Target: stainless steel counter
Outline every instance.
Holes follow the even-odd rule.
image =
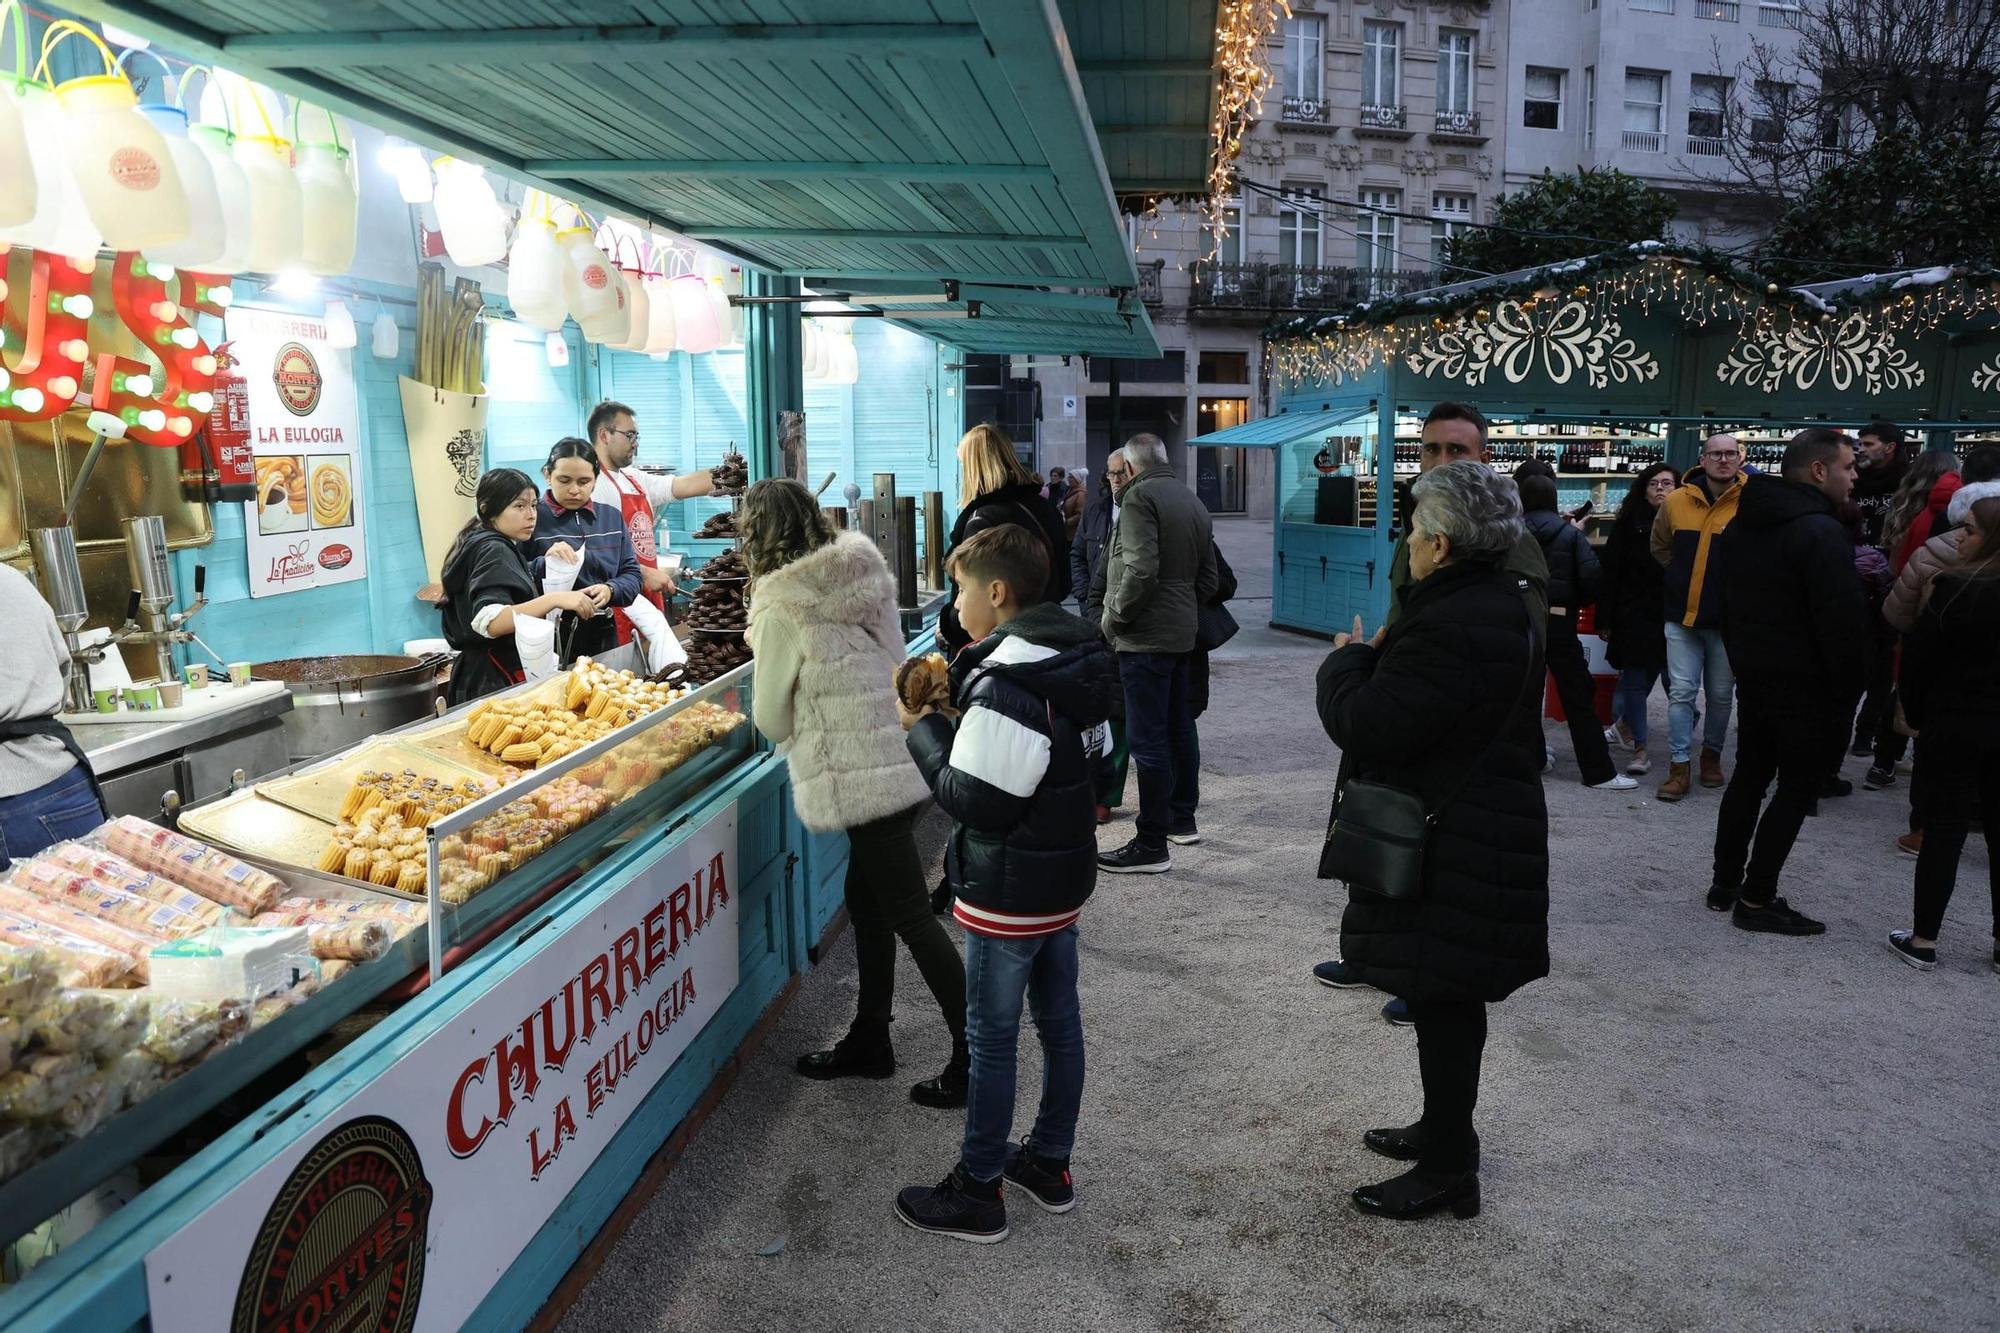
[[[238,779],[253,780],[286,765],[289,759],[283,717],[293,709],[290,692],[251,697],[242,704],[183,721],[88,725],[72,729],[98,776],[109,813],[158,820],[170,817],[168,796],[171,792],[179,804],[188,804],[227,792]]]
[[[93,767],[100,774],[115,773],[220,738],[292,711],[292,700],[289,692],[253,698],[241,706],[220,710],[189,721],[160,723],[152,722],[78,727],[74,733]]]

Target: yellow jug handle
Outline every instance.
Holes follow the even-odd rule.
[[[63,19],[51,23],[44,36],[40,59],[33,77],[36,81],[43,81],[47,73],[49,57],[61,40],[74,35],[81,35],[97,47],[103,59],[106,75],[124,77],[106,43],[95,33],[77,21]]]

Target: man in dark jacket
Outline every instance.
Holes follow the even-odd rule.
[[[1215,593],[1218,581],[1211,521],[1203,504],[1170,471],[1165,444],[1156,436],[1141,433],[1122,450],[1133,472],[1119,499],[1119,516],[1105,555],[1102,602],[1091,607],[1117,657],[1125,696],[1125,721],[1131,754],[1138,769],[1140,808],[1135,835],[1123,848],[1100,856],[1100,867],[1112,873],[1159,873],[1171,869],[1168,841],[1186,846],[1201,841],[1195,819],[1198,791],[1192,715],[1188,698],[1189,656],[1196,642],[1200,606]]]
[[[1093,601],[1101,607],[1105,566],[1103,557],[1119,512],[1119,498],[1132,473],[1121,448],[1110,452],[1097,498],[1086,508],[1071,546],[1072,586],[1080,610],[1095,624],[1099,618],[1090,611]],[[1124,726],[1122,698],[1114,698],[1110,754],[1100,773],[1096,797],[1096,813],[1098,824],[1110,823],[1111,811],[1123,805],[1128,772],[1129,750]]]
[[[954,916],[964,929],[968,977],[966,1028],[970,1055],[966,1128],[959,1162],[939,1185],[900,1191],[898,1216],[915,1228],[968,1240],[995,1241],[1007,1235],[1001,1176],[1053,1212],[1067,1212],[1075,1203],[1068,1167],[1082,1094],[1084,1049],[1077,990],[1077,920],[1097,877],[1093,785],[1116,679],[1108,651],[1094,627],[1054,605],[1033,601],[1047,574],[1043,545],[1024,529],[1007,524],[969,539],[951,558],[962,622],[975,641],[951,663],[952,703],[961,713],[956,724],[930,708],[913,715],[899,702],[912,756],[953,825],[947,848],[947,871],[956,892]],[[1040,1112],[1026,1144],[1009,1152],[1020,1015],[1025,994],[1045,1053]]]
[[[1739,694],[1737,763],[1719,810],[1714,849],[1714,878],[1706,903],[1714,911],[1734,909],[1733,923],[1745,930],[1791,935],[1823,934],[1824,925],[1792,909],[1775,891],[1781,870],[1827,774],[1836,766],[1865,677],[1868,610],[1850,542],[1834,512],[1852,490],[1856,471],[1851,443],[1839,431],[1812,427],[1792,437],[1779,476],[1759,475],[1746,484],[1719,551],[1723,634]],[[1768,808],[1760,809],[1774,776],[1778,786]]]
[[[1907,436],[1900,426],[1876,420],[1859,430],[1856,445],[1857,475],[1851,499],[1863,511],[1867,543],[1880,549],[1887,515],[1908,468]]]
[[[1618,792],[1637,788],[1637,780],[1617,772],[1596,708],[1595,687],[1576,626],[1582,609],[1596,600],[1598,558],[1580,529],[1558,511],[1559,492],[1553,475],[1515,473],[1527,530],[1540,544],[1549,570],[1546,663],[1557,688],[1584,786]]]

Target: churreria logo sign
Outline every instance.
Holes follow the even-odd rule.
[[[376,1333],[408,1333],[414,1326],[420,1298],[433,1193],[414,1143],[396,1122],[376,1115],[353,1119],[332,1130],[298,1163],[266,1214],[242,1272],[230,1333],[265,1333],[325,1326]]]
[[[281,403],[292,414],[302,417],[311,415],[320,402],[323,385],[322,375],[316,361],[308,349],[298,342],[286,342],[279,347],[274,361],[273,378]]]

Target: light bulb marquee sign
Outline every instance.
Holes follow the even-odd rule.
[[[117,418],[126,438],[157,447],[184,447],[203,428],[213,405],[218,360],[190,321],[193,313],[221,316],[230,299],[229,278],[180,272],[128,252],[115,256],[111,286],[115,317],[159,364],[154,365],[91,345],[91,323],[98,312],[92,295],[98,259],[74,260],[35,250],[27,257],[26,280],[12,287],[0,276],[0,305],[5,321],[0,343],[0,421],[19,423],[49,421],[79,406]]]

